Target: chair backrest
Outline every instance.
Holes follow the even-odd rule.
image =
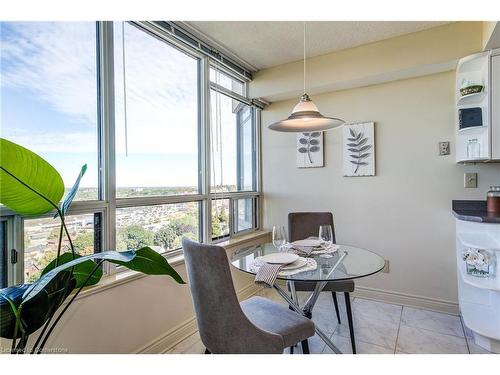
[[[250,322],[242,310],[236,295],[225,250],[219,246],[202,244],[183,238],[182,243],[191,292],[201,339],[205,346],[213,353],[256,353],[275,352],[280,350],[281,337],[261,330]]]
[[[319,233],[319,229],[320,225],[332,225],[333,243],[335,243],[335,230],[332,212],[293,212],[288,214],[288,223],[289,241],[291,242],[307,238],[313,236],[317,237]]]

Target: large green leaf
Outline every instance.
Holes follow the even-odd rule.
[[[64,186],[62,178],[55,168],[42,158],[28,149],[0,137],[0,202],[17,213],[23,215],[39,215],[53,210],[64,194]]]
[[[52,278],[36,296],[26,303],[22,303],[22,296],[30,286],[29,284],[24,284],[11,287],[0,290],[0,336],[4,338],[12,339],[14,335],[16,320],[16,313],[13,311],[19,312],[23,328],[28,335],[38,330],[61,305],[75,287],[75,280],[69,271],[62,271]],[[17,337],[21,336],[19,331]],[[19,307],[23,304],[22,308]]]
[[[40,328],[56,311],[75,288],[76,282],[70,271],[62,271],[49,281],[39,293],[33,298],[28,301],[22,301],[21,318],[27,334],[31,334]]]
[[[89,286],[97,284],[100,280],[103,274],[102,269],[98,269],[92,274],[97,264],[91,260],[87,260],[82,263],[75,265],[73,269],[73,277],[75,278],[76,282],[75,288],[79,288],[83,286]],[[73,256],[71,252],[67,252],[59,255],[59,260],[55,259],[48,264],[42,271],[41,276],[45,275],[47,273],[55,268],[57,263],[61,265],[65,264],[73,260]],[[83,257],[81,255],[75,254],[75,259]]]
[[[73,186],[66,196],[64,200],[61,204],[60,206],[60,210],[63,216],[65,215],[77,193],[81,179],[85,173],[87,169],[87,164],[84,164],[81,169],[79,174]]]
[[[149,247],[144,247],[136,251],[136,256],[129,262],[114,261],[114,263],[124,266],[132,270],[138,271],[145,274],[152,275],[169,275],[177,282],[181,284],[186,284],[181,277],[170,265],[164,257]]]
[[[96,259],[101,259],[113,262],[120,261],[125,263],[130,261],[136,256],[135,251],[118,252],[114,251],[108,251],[100,253],[93,254],[77,258],[59,266],[49,271],[43,275],[28,288],[23,295],[23,304],[33,298],[44,289],[47,284],[54,278],[56,277],[58,273],[67,269],[83,263],[89,260]]]

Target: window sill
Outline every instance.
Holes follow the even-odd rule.
[[[82,290],[76,300],[82,299],[94,294],[99,293],[103,291],[149,276],[136,271],[126,270],[127,271],[118,272],[114,274],[103,277],[100,282],[96,285],[88,287]],[[263,240],[270,235],[269,231],[260,230],[254,232],[227,240],[216,244],[218,246],[224,247],[228,251],[236,250],[234,248],[242,246],[248,243],[254,242],[259,240]],[[177,254],[172,256],[167,256],[167,260],[172,267],[175,267],[185,263],[183,254]]]

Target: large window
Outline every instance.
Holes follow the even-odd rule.
[[[44,267],[54,259],[57,253],[60,224],[58,220],[48,217],[49,218],[31,219],[24,220],[24,271],[25,281],[32,282],[38,278]],[[95,214],[91,214],[71,215],[66,217],[66,225],[70,234],[76,254],[87,255],[100,251],[100,244],[95,234],[100,231],[101,216],[100,212]],[[68,238],[63,234],[62,241],[62,252],[70,252]]]
[[[258,188],[257,129],[259,112],[246,97],[246,80],[220,65],[214,66],[208,56],[179,42],[157,23],[87,22],[0,22],[1,48],[1,136],[39,153],[60,171],[67,189],[72,185],[81,166],[89,165],[76,200],[65,219],[76,251],[82,255],[109,249],[126,250],[149,246],[163,254],[179,250],[184,236],[203,242],[220,241],[258,228]],[[42,217],[21,217],[0,206],[0,286],[36,279],[45,265],[56,256],[59,221],[49,214]],[[68,238],[62,237],[63,252],[69,250]],[[111,266],[110,273],[120,270]]]
[[[165,42],[128,23],[116,22],[114,26],[115,43],[114,47],[115,77],[116,185],[116,197],[149,196],[190,194],[199,192],[199,97],[199,59],[189,56]]]
[[[66,188],[70,189],[83,163],[88,165],[87,173],[76,200],[98,200],[99,165],[98,160],[98,133],[96,23],[90,22],[0,22],[1,112],[1,136],[21,145],[39,154],[52,164],[61,173]]]
[[[243,95],[246,89],[242,82],[212,67],[210,74],[210,127],[212,136],[211,141],[211,180],[210,189],[213,200],[212,207],[212,240],[220,240],[239,233],[254,230],[257,226],[256,207],[257,185],[256,120],[257,110],[251,106]]]
[[[211,89],[211,128],[213,136],[212,143],[213,167],[211,189],[216,192],[227,191],[249,191],[254,190],[254,179],[255,175],[254,160],[254,129],[252,115],[253,111],[251,107],[237,100]]]
[[[140,248],[145,246],[149,246],[160,253],[180,248],[183,236],[199,241],[201,237],[200,214],[200,203],[194,202],[184,203],[148,206],[120,208],[116,211],[117,243],[116,245],[118,250],[131,250]]]

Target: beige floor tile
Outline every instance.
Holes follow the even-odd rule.
[[[396,346],[396,340],[398,333],[398,323],[392,323],[379,321],[355,316],[354,319],[354,335],[356,340],[362,341],[368,343],[373,344],[392,349]],[[348,338],[350,337],[349,332],[349,326],[344,322],[335,329],[335,334],[341,336]]]
[[[371,321],[383,322],[395,324],[399,324],[401,317],[402,309],[401,305],[390,304],[376,301],[359,298],[356,298],[352,304],[353,316],[360,318],[364,318]]]
[[[324,348],[326,344],[325,343],[318,335],[316,335],[308,339],[309,347],[310,354],[322,354]],[[298,345],[294,347],[294,354],[302,354],[302,347],[300,342]],[[289,354],[290,352],[289,348],[287,348],[284,352],[285,354]]]
[[[357,354],[393,354],[395,349],[392,349],[356,340],[356,348]],[[352,348],[351,344],[350,339],[345,337],[333,334],[332,341],[337,348],[344,354],[352,354]],[[328,354],[332,354],[333,352],[327,345],[322,353]]]
[[[465,337],[460,318],[459,316],[413,308],[408,307],[404,307],[401,322],[402,325],[410,326],[430,330],[434,332],[462,337]]]
[[[470,354],[493,354],[491,352],[476,344],[475,343],[473,338],[467,338],[467,342],[469,349]]]
[[[414,354],[467,354],[468,352],[467,345],[465,339],[457,336],[443,334],[419,328],[401,325],[399,332],[397,346],[396,350]]]

